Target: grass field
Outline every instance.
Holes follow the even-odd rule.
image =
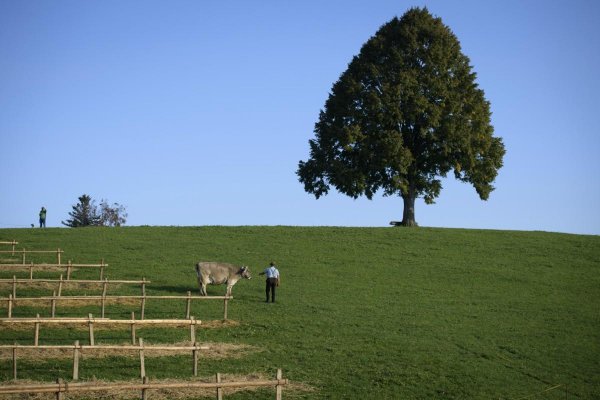
[[[274,376],[276,368],[282,368],[286,377],[310,390],[284,391],[284,398],[334,399],[600,399],[600,237],[551,233],[417,228],[255,227],[131,227],[123,228],[35,229],[0,229],[0,240],[18,240],[26,249],[65,249],[63,259],[83,263],[105,261],[110,265],[106,275],[111,279],[151,279],[147,294],[184,294],[197,289],[193,267],[198,260],[213,260],[250,265],[254,279],[237,283],[233,290],[234,299],[229,306],[229,318],[238,323],[226,327],[199,330],[200,341],[248,345],[250,350],[235,358],[217,358],[201,362],[199,375],[208,377],[216,373]],[[137,358],[122,357],[83,360],[80,375],[82,379],[118,380],[135,378],[139,372]],[[70,379],[71,359],[20,361],[20,378],[53,381],[58,377]],[[150,378],[191,378],[189,355],[148,359],[145,367]],[[283,274],[277,304],[264,303],[264,280],[257,275],[273,259]],[[44,328],[40,341],[47,344],[85,341],[85,330]],[[189,334],[185,329],[144,329],[138,334],[151,343],[185,341]],[[147,302],[146,318],[181,318],[184,313],[184,302],[158,303]],[[222,317],[222,303],[193,303],[192,314],[203,321],[216,320]],[[0,330],[0,344],[32,343],[31,331]],[[97,331],[97,343],[127,342],[128,331]],[[88,312],[99,314],[97,305],[76,309],[58,307],[59,315],[86,316]],[[125,318],[138,307],[122,305],[107,308],[107,317]],[[273,398],[273,391],[240,392],[227,399]],[[17,307],[13,316],[48,315],[48,308]],[[12,372],[9,360],[0,358],[0,380],[9,381]],[[77,271],[72,278],[96,278],[96,271]],[[209,287],[209,295],[224,295],[225,287]],[[120,287],[118,293],[139,294],[139,288]],[[44,288],[18,292],[35,295],[50,294]],[[0,286],[0,296],[8,296],[10,286]],[[6,304],[1,305],[0,315],[6,316]],[[12,277],[13,272],[0,272],[1,277]],[[56,271],[35,276],[57,276]],[[538,394],[557,385],[563,386]]]

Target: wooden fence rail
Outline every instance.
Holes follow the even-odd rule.
[[[223,382],[221,378],[221,374],[217,373],[215,377],[215,382],[198,382],[192,381],[164,383],[151,383],[147,377],[142,378],[142,383],[110,383],[106,384],[84,383],[73,383],[60,380],[52,384],[34,384],[20,385],[0,386],[0,394],[44,393],[55,393],[57,400],[63,399],[62,393],[103,391],[112,390],[126,390],[141,391],[141,400],[147,400],[149,390],[164,389],[183,389],[187,388],[204,389],[216,389],[216,396],[217,400],[222,400],[223,396],[223,389],[230,388],[271,387],[275,387],[276,393],[275,400],[282,400],[282,391],[283,387],[289,384],[288,379],[283,379],[282,371],[278,368],[275,380],[237,381]]]
[[[41,263],[36,264],[32,262],[28,264],[24,263],[20,264],[0,264],[0,269],[4,270],[5,269],[12,270],[17,269],[21,269],[25,268],[29,269],[29,279],[33,279],[33,269],[43,269],[66,268],[66,279],[70,280],[71,273],[73,269],[88,268],[100,268],[100,280],[104,280],[104,269],[109,266],[107,265],[102,258],[100,264],[91,264],[73,263],[70,259],[66,264],[58,262],[57,264]]]
[[[146,295],[137,296],[133,295],[127,296],[108,295],[94,296],[57,296],[55,292],[52,296],[31,297],[25,298],[14,298],[10,293],[8,298],[0,298],[0,302],[6,301],[8,306],[8,318],[12,318],[12,312],[16,302],[50,302],[51,312],[51,317],[55,317],[56,312],[57,301],[72,301],[77,302],[100,301],[101,305],[101,317],[104,318],[105,314],[106,301],[135,300],[141,300],[140,318],[143,320],[145,317],[145,309],[146,301],[150,299],[155,300],[173,300],[182,299],[186,301],[186,319],[190,319],[191,305],[191,301],[202,300],[224,300],[224,315],[223,319],[227,321],[228,313],[228,301],[234,298],[231,296],[192,296],[189,290],[186,296],[176,295],[172,296]]]
[[[108,280],[107,278],[103,280],[64,280],[62,273],[59,279],[35,279],[17,278],[13,275],[13,279],[0,279],[0,284],[12,284],[12,294],[13,298],[17,298],[17,284],[33,285],[43,283],[56,283],[58,286],[56,292],[57,296],[61,296],[63,286],[69,284],[83,285],[88,284],[94,284],[98,285],[101,284],[103,288],[103,294],[106,295],[108,284],[137,284],[141,285],[142,295],[145,294],[145,285],[151,283],[151,281],[145,279],[145,277],[141,280]]]
[[[145,351],[192,351],[193,368],[192,371],[194,376],[197,376],[198,366],[198,351],[203,350],[209,350],[209,346],[201,346],[194,342],[193,346],[177,346],[155,345],[148,346],[143,344],[143,339],[139,337],[139,345],[80,345],[79,341],[75,341],[74,345],[20,345],[16,344],[10,345],[0,345],[0,349],[12,349],[13,379],[17,380],[17,358],[18,350],[26,349],[41,350],[68,350],[73,349],[73,380],[79,380],[79,364],[81,351],[88,350],[98,350],[102,351],[106,350],[131,351],[135,351],[139,352],[140,362],[140,377],[146,377],[145,364]]]
[[[20,244],[14,240],[11,241],[0,241],[0,245],[7,245],[12,246],[12,248],[11,255],[14,256],[15,250],[16,245]]]
[[[94,326],[119,325],[129,325],[131,332],[132,345],[136,343],[136,327],[153,326],[184,326],[189,325],[190,329],[190,342],[196,343],[196,326],[200,325],[201,321],[196,319],[192,316],[187,319],[152,319],[136,320],[133,311],[129,320],[119,320],[104,318],[96,318],[89,314],[87,318],[40,318],[38,313],[37,318],[0,318],[0,326],[4,325],[6,326],[18,324],[34,325],[34,346],[39,346],[40,329],[41,325],[55,325],[74,324],[87,325],[89,333],[89,345],[95,345],[94,332]]]
[[[15,255],[15,253],[22,253],[22,263],[25,264],[26,262],[26,254],[57,254],[57,263],[61,265],[61,254],[65,252],[59,248],[56,250],[29,250],[23,249],[19,250],[15,250],[13,244],[13,250],[10,251],[6,250],[0,250],[0,254],[6,254],[10,253],[11,255]]]

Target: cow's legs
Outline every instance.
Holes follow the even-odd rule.
[[[207,295],[206,288],[206,283],[205,283],[199,279],[198,282],[199,283],[200,295],[205,296]]]

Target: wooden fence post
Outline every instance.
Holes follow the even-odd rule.
[[[103,295],[106,295],[107,291],[108,281],[108,279],[106,278],[103,283]]]
[[[14,346],[12,350],[12,357],[13,375],[13,379],[16,380],[17,380],[17,353],[16,342],[14,342]]]
[[[16,275],[13,275],[12,293],[14,299],[15,298],[17,297],[16,293],[16,289],[17,283]]]
[[[38,346],[39,342],[39,336],[40,322],[38,321],[36,322],[35,323],[34,341],[34,345],[37,346]],[[37,319],[39,320],[40,317],[39,312],[36,316]]]
[[[90,312],[88,316],[89,334],[89,341],[91,346],[94,346],[95,344],[94,336],[93,317],[91,313]]]
[[[57,400],[61,400],[63,399],[62,390],[62,379],[58,378],[56,382],[57,382],[58,388],[56,394],[56,398]]]
[[[230,297],[226,297],[224,300],[224,318],[222,318],[226,321],[228,318],[228,298]]]
[[[29,275],[30,280],[33,280],[33,268],[34,264],[32,261],[29,268],[30,275],[29,273],[30,277]]]
[[[144,378],[146,376],[145,367],[144,353],[143,340],[142,338],[139,338],[139,344],[140,348],[139,352],[140,360],[140,372],[141,378]]]
[[[26,253],[24,247],[22,250],[22,263],[25,264],[26,264],[26,259],[25,261]],[[33,265],[33,262],[32,263]]]
[[[147,389],[148,388],[144,387],[142,389],[142,400],[147,400]],[[149,384],[148,383],[148,377],[146,376],[145,375],[142,379],[142,383],[145,385]]]
[[[74,351],[73,360],[73,380],[78,380],[79,376],[79,340],[75,341]]]
[[[63,275],[61,274],[59,279],[58,292],[58,296],[60,297],[62,292],[63,280]]]
[[[104,318],[105,316],[105,307],[106,297],[107,287],[107,283],[106,280],[103,286],[103,289],[101,303],[101,317]]]
[[[197,343],[195,342],[193,342],[194,349],[192,350],[193,366],[193,374],[194,376],[198,376],[198,352]]]
[[[186,308],[186,319],[190,319],[191,300],[191,293],[189,290],[187,293],[188,299],[187,297]]]
[[[282,370],[278,368],[276,377],[278,382],[278,383],[276,386],[276,400],[282,400],[282,387],[279,383],[282,379]]]
[[[67,280],[70,280],[71,273],[72,267],[72,261],[70,260],[68,260],[67,267]]]
[[[51,317],[53,318],[55,317],[56,307],[56,291],[53,291],[53,294],[51,302]]]
[[[222,387],[218,386],[217,389],[217,400],[222,400],[223,396],[223,391]],[[216,381],[217,383],[221,383],[221,377],[220,373],[216,373]]]
[[[145,308],[146,298],[145,294],[142,298],[141,305],[141,319],[143,320],[145,316]]]
[[[195,343],[196,341],[196,337],[195,330],[196,332],[195,325],[195,319],[192,315],[191,317],[190,322],[190,339],[192,343]]]
[[[142,286],[141,285],[142,296],[145,296],[146,294],[146,280],[144,276],[141,284]]]
[[[103,280],[104,274],[104,269],[105,265],[103,257],[101,260],[100,275],[100,280]]]
[[[13,299],[13,298],[12,294],[9,294],[8,303],[8,318],[12,318]]]
[[[57,264],[60,265],[61,265],[61,250],[59,247],[57,250],[57,262],[58,260]]]
[[[132,345],[135,345],[136,341],[136,335],[135,318],[134,312],[131,312],[131,321],[132,319],[131,328],[131,333]]]

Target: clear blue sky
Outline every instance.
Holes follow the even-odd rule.
[[[600,235],[600,129],[600,1],[477,1],[340,1],[68,1],[0,0],[0,227],[25,227],[36,222],[41,205],[48,209],[47,226],[60,226],[81,194],[126,205],[129,225],[290,225],[386,226],[390,220],[402,219],[402,199],[395,197],[353,200],[334,191],[318,201],[304,191],[295,174],[299,160],[307,160],[314,124],[333,84],[365,41],[394,16],[401,16],[409,7],[425,5],[456,33],[491,104],[496,135],[502,137],[508,152],[488,202],[480,201],[472,186],[448,179],[435,205],[416,204],[416,217],[421,226],[554,231]]]

